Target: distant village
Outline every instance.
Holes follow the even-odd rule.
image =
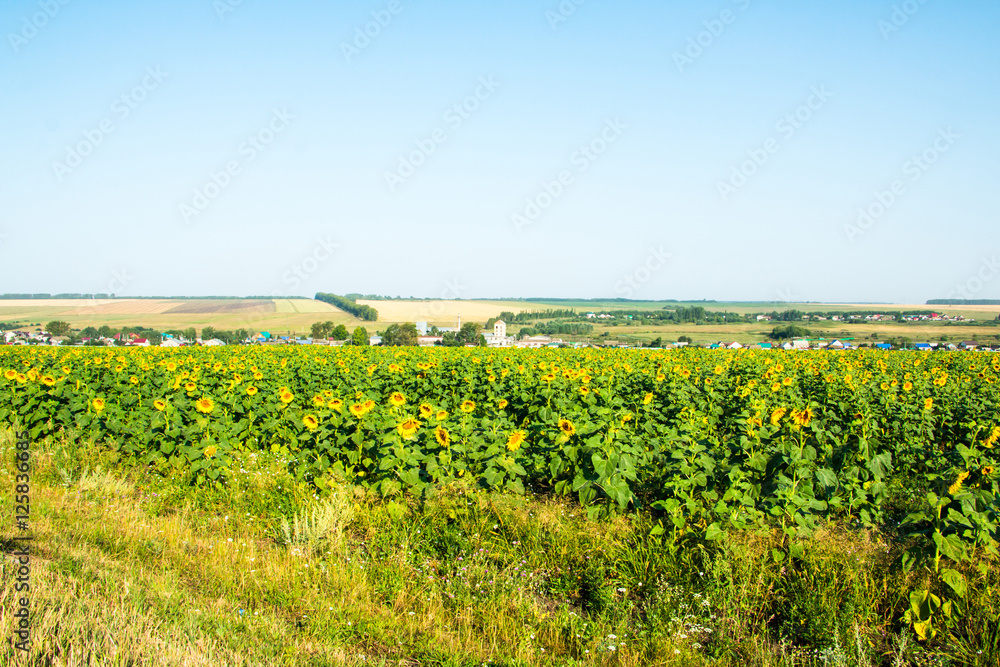
[[[796,338],[781,342],[742,343],[738,341],[722,341],[697,345],[684,335],[678,342],[664,343],[660,338],[645,344],[601,338],[584,341],[572,341],[549,335],[508,335],[506,322],[497,319],[490,330],[479,329],[479,340],[459,343],[465,347],[516,348],[627,348],[657,350],[679,349],[690,346],[711,349],[783,350],[787,351],[818,350],[836,351],[863,348],[887,350],[906,349],[921,351],[948,350],[1000,351],[1000,344],[990,345],[969,339],[960,343],[940,342],[888,342],[870,341],[858,342],[852,339]],[[77,337],[52,334],[39,325],[33,327],[0,329],[0,345],[64,345],[146,347],[153,345],[161,347],[245,345],[314,345],[337,346],[360,344],[375,346],[388,344],[381,335],[370,335],[362,328],[365,343],[358,343],[356,338],[312,337],[273,334],[267,331],[253,332],[238,340],[226,341],[216,337],[205,338],[194,335],[185,336],[177,333],[161,333],[156,343],[138,333],[124,333]],[[460,319],[458,327],[429,327],[426,322],[415,322],[415,345],[423,347],[447,345],[446,337],[469,329],[469,325],[463,330]],[[606,314],[587,313],[587,318],[603,318]],[[929,319],[958,319],[935,315]],[[767,316],[758,316],[758,321],[770,320]],[[864,318],[878,321],[879,315]]]

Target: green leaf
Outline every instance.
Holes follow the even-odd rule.
[[[720,540],[724,537],[725,533],[718,522],[711,523],[706,530],[705,539],[712,541],[716,541]]]
[[[967,588],[965,579],[963,575],[954,569],[944,569],[941,573],[941,578],[955,593],[960,598],[964,598],[966,594]]]

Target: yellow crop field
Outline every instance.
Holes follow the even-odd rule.
[[[490,318],[498,316],[503,310],[517,313],[529,310],[540,310],[554,307],[515,301],[508,302],[500,301],[459,301],[437,300],[415,301],[391,300],[358,300],[357,303],[375,308],[379,314],[378,322],[411,322],[424,321],[431,325],[455,327],[459,316],[466,322],[484,322]]]

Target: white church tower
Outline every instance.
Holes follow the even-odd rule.
[[[506,338],[506,325],[504,321],[499,320],[494,323],[494,337],[498,339]]]

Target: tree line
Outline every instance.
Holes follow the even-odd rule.
[[[314,299],[320,301],[333,305],[338,308],[353,315],[357,318],[366,321],[377,321],[378,317],[377,310],[367,305],[359,304],[354,301],[343,296],[332,294],[317,292]]]

